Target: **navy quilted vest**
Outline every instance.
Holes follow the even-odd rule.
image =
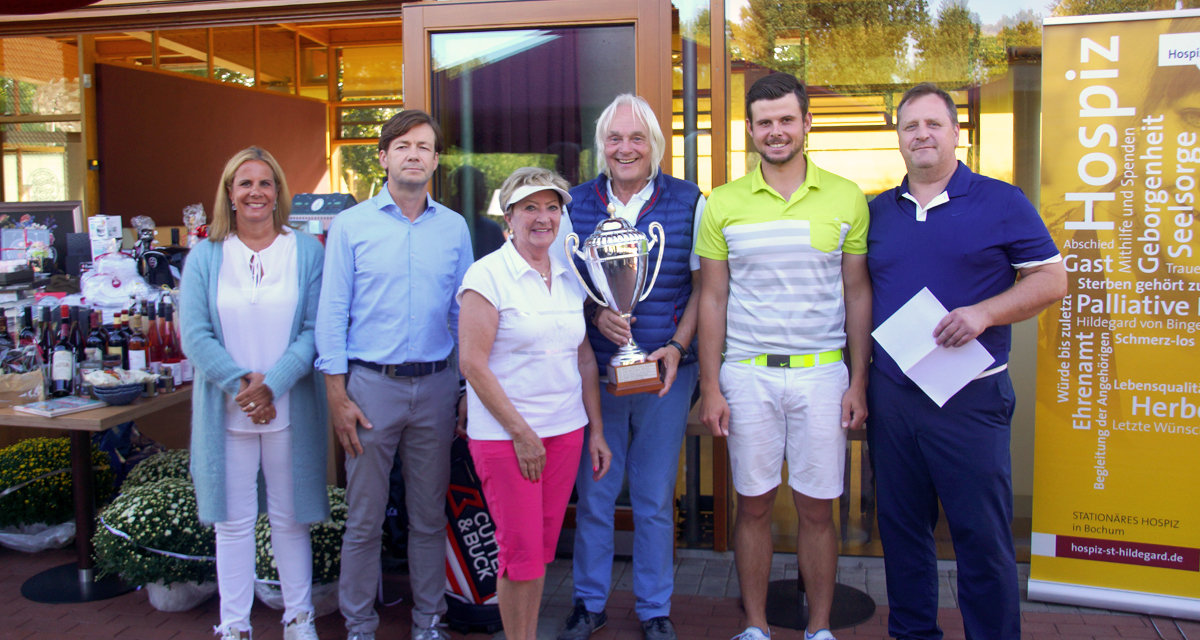
[[[661,348],[673,337],[692,291],[689,257],[692,249],[695,208],[701,193],[695,184],[665,175],[660,171],[654,181],[653,193],[639,215],[636,228],[649,236],[649,223],[656,221],[663,226],[666,238],[662,265],[656,282],[648,297],[634,308],[634,315],[638,321],[631,326],[635,342],[648,353]],[[608,178],[602,174],[595,179],[573,188],[570,192],[572,199],[569,210],[572,227],[579,236],[581,245],[594,230],[597,224],[608,217]],[[607,364],[618,348],[589,323],[588,335],[602,373],[606,372]],[[648,285],[660,249],[656,244],[649,254]],[[576,266],[591,288],[592,282],[583,262],[576,256]],[[687,356],[680,365],[696,362],[694,339]]]

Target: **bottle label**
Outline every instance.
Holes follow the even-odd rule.
[[[114,346],[116,345],[107,347],[107,354],[110,356],[123,356],[123,351],[120,346]]]
[[[85,349],[85,355],[87,360],[101,361],[103,356],[101,348],[92,347]]]
[[[131,350],[128,352],[129,356],[129,370],[133,371],[145,369],[147,365],[146,358],[146,352],[143,350]]]
[[[55,351],[52,357],[52,379],[59,381],[68,381],[73,380],[75,363],[73,353],[69,350]]]

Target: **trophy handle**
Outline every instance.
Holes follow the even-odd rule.
[[[652,249],[656,242],[654,238],[655,232],[657,230],[658,255],[654,272],[651,282],[645,289],[643,295],[637,300],[640,302],[645,300],[653,288],[657,278],[661,264],[665,247],[665,233],[663,227],[659,222],[655,221],[650,224],[649,229],[652,240],[648,249]]]
[[[592,300],[602,307],[608,307],[609,305],[597,297],[592,291],[578,270],[577,266],[574,259],[575,254],[584,259],[585,256],[577,251],[579,244],[579,236],[574,233],[570,233],[566,238],[564,244],[567,260],[585,291]]]

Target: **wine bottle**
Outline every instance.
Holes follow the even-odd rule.
[[[41,356],[43,359],[43,366],[48,367],[50,363],[51,351],[54,345],[55,339],[55,333],[54,328],[51,324],[50,309],[48,306],[42,306],[40,314],[40,325],[38,328],[38,343]]]
[[[0,318],[3,322],[3,324],[0,328],[0,350],[5,350],[13,348],[15,345],[12,336],[9,332],[7,315],[0,308]]]
[[[86,330],[83,328],[87,321],[86,312],[86,308],[72,306],[70,309],[70,323],[71,341],[75,349],[75,359],[77,365],[81,363],[86,359],[85,344]]]
[[[182,355],[178,350],[174,338],[174,331],[172,326],[171,309],[169,305],[165,305],[159,310],[162,312],[161,319],[163,323],[162,332],[160,337],[163,343],[163,363],[178,363]]]
[[[28,346],[36,343],[36,332],[33,325],[32,306],[25,306],[23,309],[22,324],[18,338],[18,342],[20,346]]]
[[[133,315],[134,320],[130,324],[129,330],[130,334],[127,343],[127,357],[128,363],[126,368],[130,370],[141,370],[146,369],[148,365],[147,342],[146,338],[142,331],[141,326],[140,315]]]
[[[121,313],[119,312],[115,315],[113,327],[110,329],[107,344],[107,355],[120,358],[122,363],[122,368],[128,369],[129,364],[128,359],[128,341],[124,333],[121,329]]]
[[[103,360],[103,356],[107,351],[107,347],[101,313],[97,311],[91,314],[92,321],[90,323],[91,328],[85,340],[85,361],[93,361],[100,362]]]
[[[64,304],[61,308],[61,317],[58,328],[58,333],[51,354],[51,383],[50,387],[51,395],[58,397],[68,396],[72,393],[76,367],[75,352],[75,346],[72,342],[70,319],[70,308]]]
[[[155,304],[149,304],[147,309],[148,313],[148,319],[146,336],[147,340],[147,347],[150,370],[156,373],[160,372],[163,359],[163,343],[159,329]]]

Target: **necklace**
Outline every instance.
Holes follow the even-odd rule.
[[[543,281],[548,283],[550,281],[549,272],[545,272],[547,273],[539,273],[539,274],[543,280]]]

